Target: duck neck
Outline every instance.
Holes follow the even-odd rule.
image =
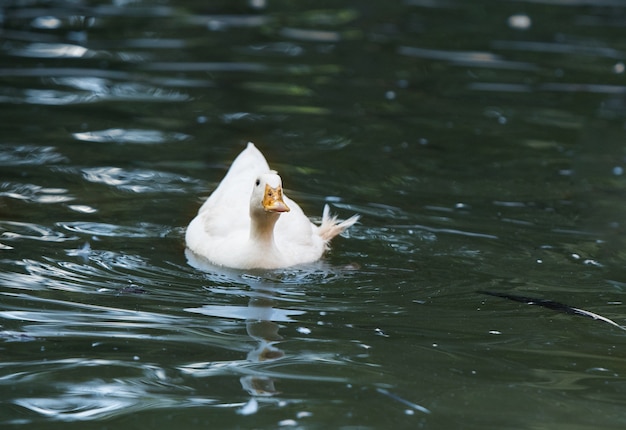
[[[251,214],[251,221],[250,240],[261,245],[262,248],[271,249],[275,249],[274,238],[274,227],[280,215],[276,213],[268,213],[264,212],[264,213]]]

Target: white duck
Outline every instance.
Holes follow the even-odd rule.
[[[222,181],[201,207],[197,215],[188,226],[185,239],[187,247],[195,254],[205,258],[214,264],[239,269],[261,268],[266,269],[282,268],[318,260],[329,246],[329,241],[359,220],[358,214],[341,222],[329,214],[329,207],[325,204],[321,226],[314,225],[295,202],[283,194],[281,177],[275,171],[271,170],[264,156],[252,143],[248,143],[247,148],[238,155]]]

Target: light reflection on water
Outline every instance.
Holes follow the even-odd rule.
[[[139,193],[161,192],[166,193],[183,193],[188,191],[188,188],[183,185],[197,183],[195,180],[168,173],[162,172],[138,169],[130,171],[115,167],[82,168],[82,174],[85,180],[95,183],[99,183],[111,186],[124,191]]]
[[[71,302],[49,298],[37,298],[30,293],[4,293],[6,303],[18,299],[44,303],[49,310],[7,310],[0,312],[0,317],[8,324],[19,320],[22,332],[3,333],[7,341],[35,342],[48,341],[87,341],[82,357],[53,360],[6,362],[4,368],[11,371],[0,378],[3,384],[29,384],[32,392],[51,383],[54,388],[41,397],[33,396],[17,397],[13,403],[45,417],[66,421],[101,419],[148,409],[215,406],[235,408],[237,412],[248,414],[253,412],[241,408],[252,401],[267,404],[266,398],[281,394],[274,381],[297,380],[324,381],[330,383],[347,383],[359,373],[360,364],[335,357],[335,353],[307,351],[287,355],[280,347],[280,343],[289,340],[280,333],[281,324],[292,322],[307,311],[279,309],[285,287],[255,276],[238,276],[230,282],[243,280],[253,288],[237,291],[249,297],[247,306],[235,306],[227,304],[185,308],[185,312],[202,315],[204,321],[165,313],[157,313]],[[125,262],[120,266],[108,258],[108,263],[98,270],[86,270],[89,266],[66,263],[56,270],[53,266],[37,267],[37,262],[25,262],[31,283],[37,283],[46,278],[44,287],[72,292],[88,293],[85,287],[90,285],[101,293],[106,283],[96,280],[106,275],[109,288],[117,267],[124,267],[137,273],[132,277],[136,282],[147,286],[149,279],[138,276],[142,262]],[[175,349],[172,344],[184,344],[199,335],[220,348],[247,351],[246,358],[183,363],[174,368],[164,368],[150,361],[151,354],[148,350],[145,357],[122,345],[129,341],[169,344],[168,350]],[[185,383],[185,375],[200,380],[238,375],[242,388],[252,396],[249,400],[225,404],[217,399],[196,396],[194,387]],[[99,351],[118,351],[123,358],[116,360],[95,358]],[[97,377],[84,379],[84,372],[120,375],[110,381]],[[228,332],[239,327],[226,321],[244,320],[246,336]],[[302,302],[303,298],[293,299],[293,293],[287,293],[286,305],[290,307]],[[301,371],[315,362],[318,371],[314,376]],[[312,331],[301,326],[296,331],[305,337]],[[233,295],[233,290],[224,288],[219,294]],[[291,402],[279,397],[273,404]],[[63,288],[72,285],[83,285],[82,289]],[[94,358],[84,357],[88,350],[95,354]],[[221,282],[231,275],[227,272],[221,276]],[[350,369],[341,371],[337,368],[348,365]],[[71,381],[72,375],[77,375],[78,381]],[[370,373],[366,364],[362,372]],[[301,292],[295,292],[295,297],[302,297]],[[305,271],[297,276],[309,276]],[[41,353],[46,354],[46,347],[42,347]],[[120,276],[117,284],[124,284]]]
[[[624,291],[623,176],[624,53],[616,35],[623,26],[623,3],[607,0],[588,5],[579,1],[472,2],[412,0],[398,3],[352,2],[307,8],[283,2],[255,1],[223,4],[118,2],[108,5],[1,6],[0,103],[4,107],[0,145],[0,348],[2,354],[0,423],[54,428],[55,421],[107,423],[121,428],[170,428],[172,424],[207,428],[254,427],[462,428],[623,428],[623,333],[603,323],[478,294],[479,290],[503,291],[559,300],[620,322]],[[183,248],[184,228],[244,142],[257,141],[309,214],[316,215],[327,202],[342,216],[359,212],[363,221],[336,242],[323,262],[275,271],[231,271],[188,260]]]
[[[181,133],[167,134],[157,130],[140,130],[108,129],[104,130],[86,132],[74,133],[73,137],[81,141],[89,142],[106,143],[110,142],[119,143],[129,143],[154,144],[163,143],[169,141],[182,141],[190,137]]]
[[[56,148],[49,146],[25,145],[18,145],[2,144],[0,147],[0,165],[7,166],[38,165],[59,163],[68,160],[65,156],[56,151]]]
[[[15,56],[20,56],[44,58],[78,58],[86,56],[89,56],[89,52],[86,48],[79,46],[68,44],[38,43],[33,43],[21,48],[9,51],[9,54]]]

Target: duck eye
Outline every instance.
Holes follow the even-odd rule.
[[[260,179],[256,179],[255,185],[258,186],[260,185]]]

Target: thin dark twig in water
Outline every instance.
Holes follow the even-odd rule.
[[[385,389],[379,387],[379,388],[375,389],[380,393],[389,397],[413,409],[421,412],[426,414],[430,414],[431,412],[430,410],[422,406],[415,403],[409,401],[393,393],[392,393]]]
[[[595,313],[554,301],[545,299],[535,298],[504,293],[483,290],[481,291],[476,291],[479,293],[511,300],[528,304],[541,306],[555,311],[573,315],[577,315],[601,321],[626,331],[626,327],[619,324],[608,318]]]

